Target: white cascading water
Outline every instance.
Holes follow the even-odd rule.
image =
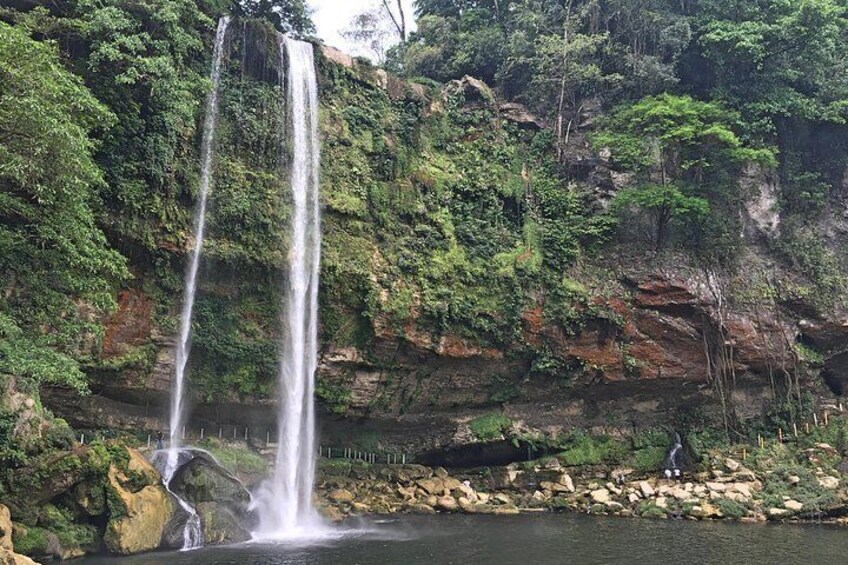
[[[283,329],[280,347],[278,428],[279,436],[274,473],[254,499],[254,506],[259,513],[260,524],[253,536],[257,539],[284,539],[314,536],[321,528],[321,522],[312,505],[312,490],[315,467],[315,453],[314,376],[317,364],[317,324],[318,290],[321,234],[319,202],[319,173],[318,104],[317,85],[312,44],[281,37],[280,44],[281,67],[286,69],[287,108],[290,113],[291,157],[290,179],[293,203],[290,231],[289,267],[283,306]]]
[[[195,241],[186,275],[185,294],[181,315],[179,339],[176,346],[175,363],[175,376],[172,387],[170,413],[169,443],[167,460],[163,473],[163,482],[170,493],[169,483],[179,466],[181,437],[184,423],[185,371],[189,355],[191,327],[197,282],[197,277],[205,230],[207,198],[211,183],[214,139],[218,113],[218,94],[224,41],[230,20],[229,15],[219,19],[215,40],[211,73],[212,89],[208,97],[202,135],[201,154],[201,172],[199,200],[194,220],[195,230]],[[189,515],[185,528],[183,549],[190,549],[202,546],[203,540],[200,519],[196,512],[187,501],[174,494],[180,505]]]

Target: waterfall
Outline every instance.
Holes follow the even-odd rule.
[[[317,86],[312,44],[281,37],[280,44],[281,67],[286,69],[287,109],[290,113],[291,156],[290,177],[293,205],[290,229],[290,247],[288,255],[288,276],[284,289],[279,371],[278,443],[274,473],[255,499],[255,506],[259,512],[260,526],[255,538],[286,538],[312,536],[320,527],[320,521],[311,503],[315,461],[314,376],[317,364],[317,321],[320,242],[318,105]]]
[[[212,89],[207,99],[205,116],[203,126],[201,150],[201,175],[199,200],[194,219],[195,241],[186,275],[185,292],[181,315],[179,338],[176,346],[175,375],[172,387],[170,414],[170,432],[167,462],[164,468],[163,479],[166,489],[170,492],[169,484],[178,467],[181,438],[184,420],[184,381],[190,346],[190,337],[200,257],[204,240],[207,198],[211,182],[215,131],[218,114],[218,94],[224,41],[230,20],[229,15],[219,19],[215,40],[211,73]],[[184,550],[201,546],[203,542],[200,520],[194,508],[179,496],[174,495],[180,505],[189,514],[184,533]]]
[[[180,446],[184,417],[184,377],[189,354],[191,329],[200,257],[204,240],[207,198],[211,182],[214,138],[218,112],[218,90],[220,78],[220,70],[223,54],[223,45],[230,18],[226,16],[219,19],[213,54],[213,61],[210,76],[213,86],[207,100],[205,117],[203,127],[201,151],[201,176],[199,200],[194,219],[195,241],[185,279],[185,293],[181,315],[179,338],[176,346],[175,373],[172,389],[170,412],[170,448],[174,449]]]

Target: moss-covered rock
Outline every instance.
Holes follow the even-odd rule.
[[[250,495],[241,483],[209,457],[201,453],[190,461],[178,469],[170,483],[170,488],[194,506],[200,517],[206,543],[233,543],[250,539],[250,531],[254,523],[254,518],[249,511]]]
[[[104,540],[109,552],[120,554],[129,554],[152,550],[160,546],[166,525],[174,513],[175,507],[173,500],[161,484],[148,482],[159,476],[154,467],[134,450],[128,449],[129,461],[126,472],[113,465],[109,467],[107,492],[109,512],[109,519]]]
[[[98,482],[85,481],[76,485],[72,492],[72,498],[77,507],[86,515],[92,517],[98,516],[104,514],[107,510],[107,502],[106,491],[102,484]]]
[[[0,565],[38,565],[31,559],[19,554],[15,553],[13,543],[13,526],[9,509],[0,503]]]

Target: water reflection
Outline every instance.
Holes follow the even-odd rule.
[[[783,565],[799,564],[834,565],[848,563],[848,533],[839,527],[804,525],[757,525],[665,520],[652,520],[545,514],[513,516],[413,516],[387,520],[363,521],[355,528],[337,530],[337,534],[310,543],[246,544],[236,546],[204,548],[190,553],[158,553],[122,558],[94,558],[73,562],[82,565],[253,565],[354,565],[482,564],[556,565],[569,563],[583,565],[636,564],[676,564],[711,565],[779,563]]]

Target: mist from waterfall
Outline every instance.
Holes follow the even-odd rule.
[[[163,470],[163,482],[169,491],[170,482],[179,466],[181,449],[180,448],[185,416],[185,371],[189,355],[191,331],[199,265],[205,232],[207,198],[211,183],[215,130],[217,126],[219,85],[224,43],[230,16],[225,16],[219,19],[215,40],[210,77],[212,89],[207,99],[202,135],[201,152],[201,173],[199,199],[194,218],[195,239],[185,279],[185,292],[180,321],[180,328],[175,356],[175,373],[172,385],[169,426],[169,443],[166,463]],[[174,495],[181,507],[188,515],[184,533],[184,550],[204,545],[200,518],[190,504],[178,496]]]
[[[279,370],[278,443],[274,473],[254,497],[254,507],[259,512],[260,524],[253,536],[258,539],[282,539],[314,536],[321,528],[321,521],[312,505],[312,492],[315,470],[315,452],[314,377],[317,364],[317,332],[318,288],[321,234],[319,202],[319,178],[320,152],[318,134],[318,97],[313,45],[281,36],[280,41],[281,68],[286,68],[286,103],[290,124],[290,181],[293,205],[289,231],[288,274],[284,288]]]

